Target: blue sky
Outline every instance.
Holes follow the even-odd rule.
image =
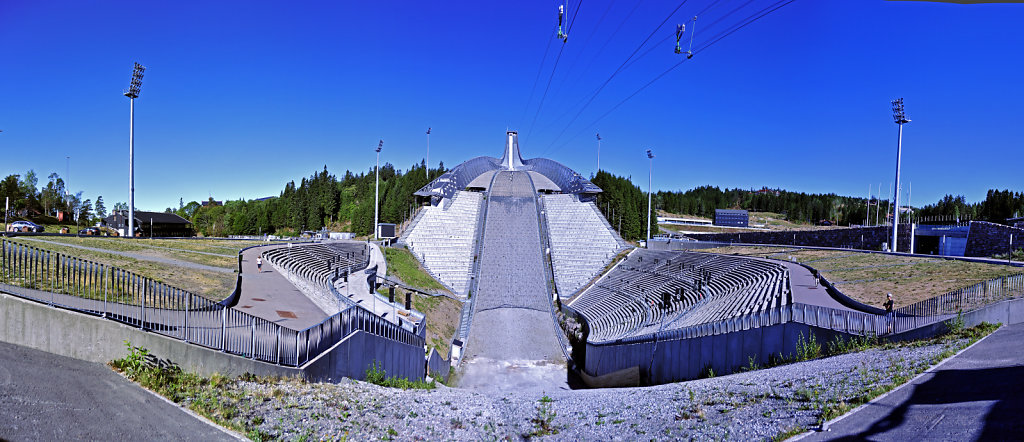
[[[334,173],[372,169],[377,139],[385,140],[381,158],[404,170],[425,156],[427,126],[432,127],[429,161],[450,167],[476,155],[501,156],[505,128],[518,129],[524,157],[547,156],[590,176],[596,165],[596,132],[601,132],[601,167],[642,184],[648,167],[644,149],[655,151],[654,188],[673,191],[707,184],[742,188],[779,187],[796,191],[865,195],[869,186],[889,188],[894,175],[897,129],[891,118],[890,100],[903,96],[911,123],[904,130],[903,181],[912,183],[914,205],[933,202],[949,192],[978,202],[989,188],[1022,189],[1024,88],[1021,84],[1024,7],[1010,4],[962,5],[916,2],[798,0],[708,47],[615,109],[615,105],[682,59],[673,52],[675,26],[710,6],[696,21],[694,47],[703,47],[714,36],[775,0],[741,1],[689,0],[658,29],[678,2],[569,2],[575,18],[567,44],[554,40],[558,2],[261,2],[257,1],[105,2],[4,0],[0,2],[0,175],[36,170],[42,182],[51,171],[65,176],[66,156],[71,156],[69,185],[92,199],[101,194],[109,207],[128,196],[128,99],[123,96],[135,60],[148,66],[136,108],[136,206],[143,210],[160,210],[184,200],[255,198],[278,194],[285,184],[327,166]],[[656,28],[636,59],[594,97],[593,93]],[[582,102],[593,100],[570,125]]]

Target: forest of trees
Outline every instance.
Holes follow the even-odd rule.
[[[177,209],[165,209],[192,221],[196,231],[206,236],[273,234],[293,235],[305,230],[318,230],[324,227],[366,235],[372,232],[374,204],[374,174],[372,169],[358,174],[348,171],[340,178],[330,173],[325,167],[298,182],[288,182],[278,196],[264,199],[227,201],[222,205],[179,201]],[[679,214],[712,217],[715,209],[731,208],[783,214],[789,221],[813,223],[824,219],[843,226],[864,223],[867,207],[865,198],[841,196],[833,194],[809,194],[779,190],[757,191],[704,186],[685,191],[659,191],[652,196],[654,209]],[[11,215],[56,216],[58,211],[79,215],[79,225],[89,225],[106,216],[108,210],[101,196],[83,200],[83,192],[69,193],[62,178],[51,172],[42,188],[34,170],[23,175],[11,174],[0,181],[0,205],[6,196],[11,200]],[[604,191],[594,201],[611,225],[629,240],[643,239],[646,234],[647,193],[626,177],[616,176],[600,170],[591,180]],[[411,215],[415,205],[414,192],[446,171],[443,164],[425,174],[426,165],[422,162],[403,172],[387,162],[380,169],[380,222],[401,224]],[[1024,192],[990,189],[984,201],[969,204],[963,196],[948,195],[939,201],[915,210],[915,217],[944,217],[1002,222],[1011,217],[1024,215]],[[127,210],[127,204],[118,201],[112,210]],[[657,232],[656,219],[652,214],[652,232]],[[885,210],[886,200],[876,201]]]
[[[374,170],[356,174],[348,170],[340,179],[325,168],[303,179],[297,184],[293,181],[287,183],[279,196],[265,199],[227,201],[222,205],[211,204],[204,206],[194,201],[186,204],[180,200],[178,209],[172,211],[192,222],[196,231],[207,236],[274,234],[293,235],[306,230],[318,230],[325,227],[340,231],[349,231],[359,235],[372,234],[374,210]],[[387,163],[380,167],[380,223],[402,223],[410,216],[415,204],[414,192],[445,172],[443,162],[427,176],[425,163],[421,162],[404,172]]]
[[[73,192],[66,188],[64,180],[55,172],[48,175],[46,184],[40,188],[37,174],[32,169],[24,174],[12,174],[5,177],[0,183],[0,206],[9,200],[10,204],[9,217],[19,216],[33,218],[40,216],[56,217],[59,211],[70,215],[68,219],[72,222],[78,221],[82,226],[94,224],[97,220],[107,216],[107,210],[102,196],[97,196],[95,202],[91,199],[83,199],[83,191]]]

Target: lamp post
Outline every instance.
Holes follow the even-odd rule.
[[[379,206],[379,155],[382,149],[383,142],[381,139],[378,145],[375,151],[376,151],[375,180],[375,205],[373,235],[374,240],[378,240],[378,228]]]
[[[646,236],[647,246],[649,249],[649,241],[651,238],[651,218],[652,184],[653,164],[653,160],[654,156],[651,149],[647,149],[646,153],[649,160],[649,186],[648,199],[647,222],[647,234]]]
[[[597,169],[595,173],[600,171],[600,147],[602,138],[601,138],[599,133],[596,133],[597,145],[598,143],[597,150]]]
[[[426,167],[426,177],[429,182],[429,169],[430,165],[429,160],[429,140],[431,132],[431,128],[429,126],[426,132],[427,137]]]
[[[911,121],[907,119],[904,111],[903,98],[899,98],[892,101],[892,106],[894,122],[898,125],[899,129],[897,154],[896,163],[895,190],[894,197],[893,226],[892,235],[892,252],[897,251],[897,232],[899,220],[899,204],[900,182],[901,149],[902,147],[902,125]]]
[[[128,230],[127,235],[134,237],[134,99],[139,97],[141,86],[141,81],[146,67],[136,62],[134,64],[132,77],[129,89],[123,94],[130,99],[130,137],[129,166],[129,208]]]

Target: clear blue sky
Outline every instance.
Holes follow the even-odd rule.
[[[558,2],[458,2],[60,1],[2,0],[0,6],[0,175],[36,170],[42,184],[51,171],[65,176],[65,157],[71,155],[69,185],[92,199],[101,194],[109,207],[128,198],[128,102],[120,92],[128,86],[134,60],[148,66],[136,108],[136,206],[143,210],[160,210],[184,200],[255,198],[278,194],[285,184],[327,166],[335,174],[372,168],[378,138],[385,141],[381,159],[404,169],[424,158],[427,126],[431,127],[430,160],[450,167],[477,155],[501,156],[505,128],[519,129],[524,157],[549,156],[589,176],[595,169],[596,131],[602,134],[601,166],[646,187],[647,147],[655,151],[654,188],[674,191],[706,184],[742,188],[779,187],[796,191],[865,195],[869,184],[887,189],[894,176],[897,129],[891,118],[890,99],[903,96],[911,123],[904,130],[903,179],[913,184],[913,204],[932,203],[948,192],[981,201],[987,188],[1024,189],[1022,57],[1024,5],[962,5],[916,2],[798,0],[712,45],[604,117],[600,116],[682,58],[673,53],[675,26],[712,4],[713,0],[688,0],[637,55],[644,55],[616,76],[570,126],[579,108],[679,3],[670,1],[618,2],[572,1],[568,13],[576,16],[567,45],[554,40]],[[742,2],[724,0],[697,18],[694,47],[774,1],[758,0],[728,16]],[[560,48],[562,53],[539,114],[537,110]]]

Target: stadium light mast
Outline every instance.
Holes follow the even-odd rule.
[[[600,171],[600,150],[601,142],[602,138],[601,138],[599,133],[596,133],[597,145],[597,169],[595,173]]]
[[[902,125],[911,121],[907,119],[904,111],[903,98],[901,97],[891,102],[892,106],[894,122],[898,125],[899,129],[897,154],[896,163],[895,190],[894,197],[893,224],[892,237],[892,251],[897,252],[897,235],[899,220],[900,167],[901,163],[902,133]]]
[[[429,182],[429,141],[431,132],[431,128],[429,126],[426,132],[427,137],[427,141],[426,162],[426,177]]]
[[[376,149],[376,161],[375,172],[376,176],[375,181],[375,201],[374,224],[373,228],[374,230],[373,236],[374,240],[378,240],[379,199],[379,155],[382,149],[383,141],[381,138]]]
[[[646,153],[649,160],[649,189],[648,196],[647,231],[646,239],[647,243],[647,247],[649,248],[649,242],[651,238],[651,220],[652,184],[653,164],[653,160],[654,156],[651,149],[647,149]]]
[[[130,123],[129,170],[129,207],[128,228],[127,235],[134,237],[134,135],[134,99],[138,98],[141,88],[141,81],[146,68],[140,64],[136,62],[134,64],[132,77],[129,89],[123,94],[130,99]]]

